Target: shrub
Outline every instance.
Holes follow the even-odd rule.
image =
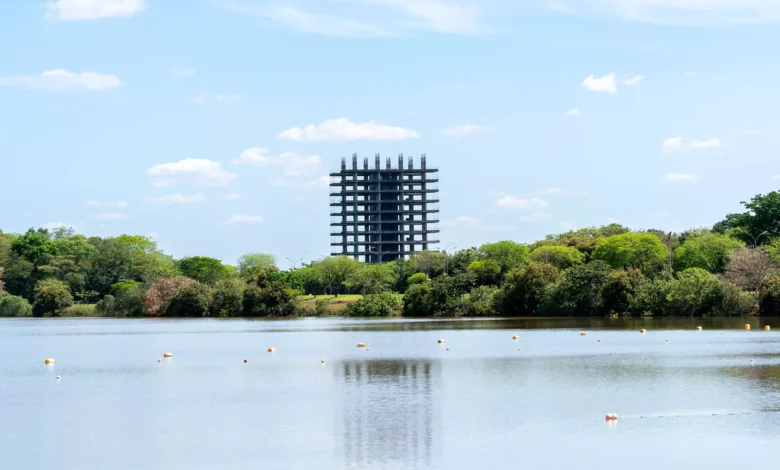
[[[37,316],[48,316],[57,315],[64,309],[73,304],[73,298],[68,287],[64,282],[54,279],[45,279],[38,282],[34,290],[34,294],[33,313]]]
[[[315,299],[315,314],[319,316],[327,315],[328,311],[328,307],[330,303],[330,299]]]
[[[243,312],[245,316],[277,317],[294,315],[298,311],[296,292],[280,281],[275,279],[274,275],[279,269],[275,267],[268,267],[257,273],[245,289],[243,297]]]
[[[416,273],[412,275],[407,278],[407,285],[410,286],[424,283],[428,281],[428,279],[427,274],[419,272],[421,273]]]
[[[552,313],[571,315],[593,315],[601,312],[603,305],[602,289],[608,284],[612,270],[604,261],[594,261],[584,265],[578,266],[565,271],[562,278],[552,289],[547,308]]]
[[[245,283],[236,279],[220,280],[214,288],[211,306],[211,315],[220,317],[235,316],[240,316],[243,306],[243,299]]]
[[[734,316],[742,316],[756,314],[759,310],[758,300],[755,294],[742,291],[739,287],[730,283],[722,282],[722,302],[715,309],[713,315]]]
[[[667,298],[671,314],[680,315],[706,315],[714,313],[715,309],[723,302],[723,286],[716,276],[700,268],[690,268],[677,274],[677,279],[673,282]]]
[[[349,316],[393,316],[397,314],[401,307],[402,303],[400,295],[389,291],[384,291],[378,293],[365,296],[356,302],[352,303],[347,306],[346,313]]]
[[[26,299],[18,296],[9,295],[0,296],[0,317],[28,317],[32,315],[32,307]]]
[[[404,296],[403,301],[403,313],[407,316],[433,316],[432,293],[430,283],[411,285]]]
[[[503,285],[500,306],[502,312],[506,315],[514,316],[529,315],[535,315],[539,313],[540,307],[544,302],[547,291],[546,287],[553,284],[560,278],[560,272],[555,266],[532,261],[525,266],[509,272]]]
[[[637,315],[669,315],[670,313],[668,298],[670,292],[675,281],[668,275],[666,276],[661,276],[651,281],[647,281],[637,285],[635,290],[629,301],[628,309],[630,314]]]
[[[208,316],[212,298],[212,293],[211,289],[208,285],[200,283],[193,283],[183,287],[172,297],[168,308],[164,315],[174,317],[203,317]]]
[[[639,286],[648,281],[639,269],[625,270],[622,269],[611,272],[609,280],[602,291],[603,305],[603,312],[607,314],[624,314],[629,312],[629,307],[633,297]]]
[[[475,288],[470,293],[462,295],[461,302],[461,306],[459,310],[459,314],[465,316],[485,316],[494,315],[496,310],[495,300],[500,291],[499,287],[489,286],[480,286]]]
[[[99,313],[96,309],[96,304],[75,304],[66,308],[61,311],[60,316],[65,317],[91,317],[98,316]]]
[[[760,311],[761,315],[780,315],[780,276],[775,276],[769,280],[764,288],[762,289],[760,297]]]

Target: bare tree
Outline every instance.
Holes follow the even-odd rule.
[[[745,248],[732,252],[723,278],[749,292],[757,292],[761,289],[774,273],[775,269],[767,259],[767,255],[763,250],[756,248]]]

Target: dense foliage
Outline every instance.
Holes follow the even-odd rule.
[[[656,230],[633,231],[617,224],[586,228],[555,235],[528,245],[505,239],[452,253],[423,251],[407,259],[376,265],[364,264],[347,257],[328,257],[284,271],[278,269],[273,255],[252,252],[237,259],[236,267],[210,257],[194,256],[176,260],[162,252],[151,238],[133,235],[104,238],[80,236],[69,229],[29,229],[25,234],[0,234],[0,316],[34,316],[99,315],[122,317],[161,316],[267,317],[329,313],[329,300],[314,298],[307,310],[301,306],[300,295],[330,295],[348,316],[425,316],[646,315],[780,315],[780,194],[773,192],[744,202],[746,213],[731,214],[712,228],[673,233]],[[340,301],[340,294],[362,294],[361,300]]]

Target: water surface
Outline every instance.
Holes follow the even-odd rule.
[[[607,320],[599,319],[439,320],[380,320],[314,319],[267,321],[235,320],[117,320],[105,319],[1,320],[0,334],[0,468],[17,469],[367,469],[458,469],[523,467],[537,469],[733,469],[747,465],[773,469],[780,454],[780,332],[762,330],[765,324],[775,327],[774,319],[752,319],[750,332],[743,330],[744,319]],[[618,413],[618,423],[605,423],[605,413]],[[54,367],[42,364],[46,356],[57,359]],[[175,356],[157,363],[167,350]],[[365,342],[370,350],[355,347]]]

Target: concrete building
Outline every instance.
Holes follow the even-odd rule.
[[[380,168],[380,158],[377,153],[373,168],[369,168],[368,159],[364,158],[362,168],[358,168],[357,154],[352,156],[351,167],[347,167],[346,158],[341,159],[341,171],[330,174],[331,242],[333,256],[346,255],[365,262],[378,263],[407,258],[414,253],[424,250],[434,250],[434,245],[439,244],[438,169],[427,168],[425,155],[421,155],[419,168],[415,169],[413,157],[409,157],[406,169],[403,156],[398,156],[398,166],[393,169],[390,158],[386,159],[385,168]]]

